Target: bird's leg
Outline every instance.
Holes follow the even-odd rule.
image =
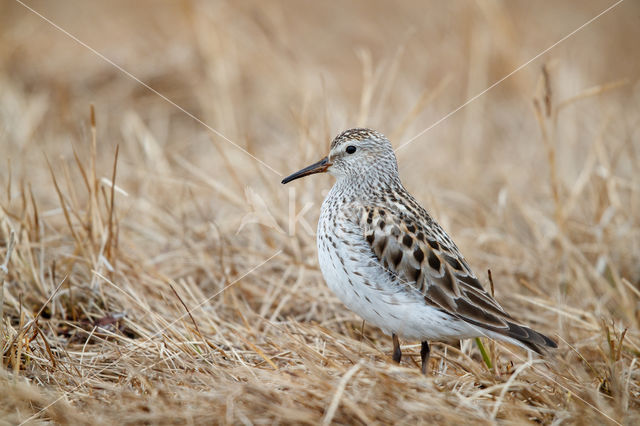
[[[428,364],[430,353],[430,349],[428,341],[423,341],[421,344],[421,353],[420,351],[422,363],[421,365],[422,373],[426,375],[428,370]]]
[[[392,359],[397,363],[400,363],[402,355],[400,346],[398,338],[395,332],[392,336],[394,348]]]

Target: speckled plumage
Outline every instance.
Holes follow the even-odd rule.
[[[368,129],[351,129],[340,134],[332,141],[329,155],[319,162],[285,179],[283,183],[313,173],[327,171],[338,179],[324,201],[318,225],[317,244],[320,268],[328,285],[347,307],[394,338],[394,360],[399,361],[401,356],[397,336],[422,341],[423,371],[426,371],[429,352],[428,340],[440,340],[486,336],[507,341],[539,353],[548,347],[557,347],[551,339],[517,322],[485,291],[451,238],[445,232],[404,188],[399,177],[396,159],[391,144],[381,133]]]

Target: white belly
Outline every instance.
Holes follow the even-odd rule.
[[[400,282],[395,276],[387,272],[378,261],[357,226],[340,221],[342,225],[334,229],[330,226],[333,222],[328,221],[323,210],[318,227],[318,236],[317,240],[319,263],[323,276],[329,287],[344,304],[367,322],[380,328],[386,335],[396,334],[407,339],[418,340],[438,340],[453,337],[458,338],[479,336],[478,332],[462,321],[457,320],[425,303],[423,295],[409,284]]]

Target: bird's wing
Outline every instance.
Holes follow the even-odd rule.
[[[455,245],[439,225],[426,216],[428,220],[424,222],[413,219],[414,215],[410,214],[396,213],[385,207],[372,206],[363,208],[359,221],[365,239],[384,268],[398,277],[400,281],[412,286],[423,294],[425,303],[443,311],[470,324],[519,340],[539,353],[538,345],[549,346],[551,341],[544,336],[526,327],[517,324],[482,286]]]

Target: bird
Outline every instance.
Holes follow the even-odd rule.
[[[402,355],[399,338],[421,342],[421,371],[427,375],[430,352],[429,341],[437,341],[481,337],[487,337],[508,342],[542,355],[558,346],[552,339],[518,322],[485,290],[456,245],[446,232],[404,187],[400,179],[396,157],[391,143],[382,133],[366,128],[354,128],[342,132],[331,141],[329,154],[317,162],[294,173],[282,180],[282,184],[313,174],[327,172],[337,179],[323,202],[317,228],[317,246],[319,267],[328,286],[347,308],[392,337],[394,362],[400,363]]]

